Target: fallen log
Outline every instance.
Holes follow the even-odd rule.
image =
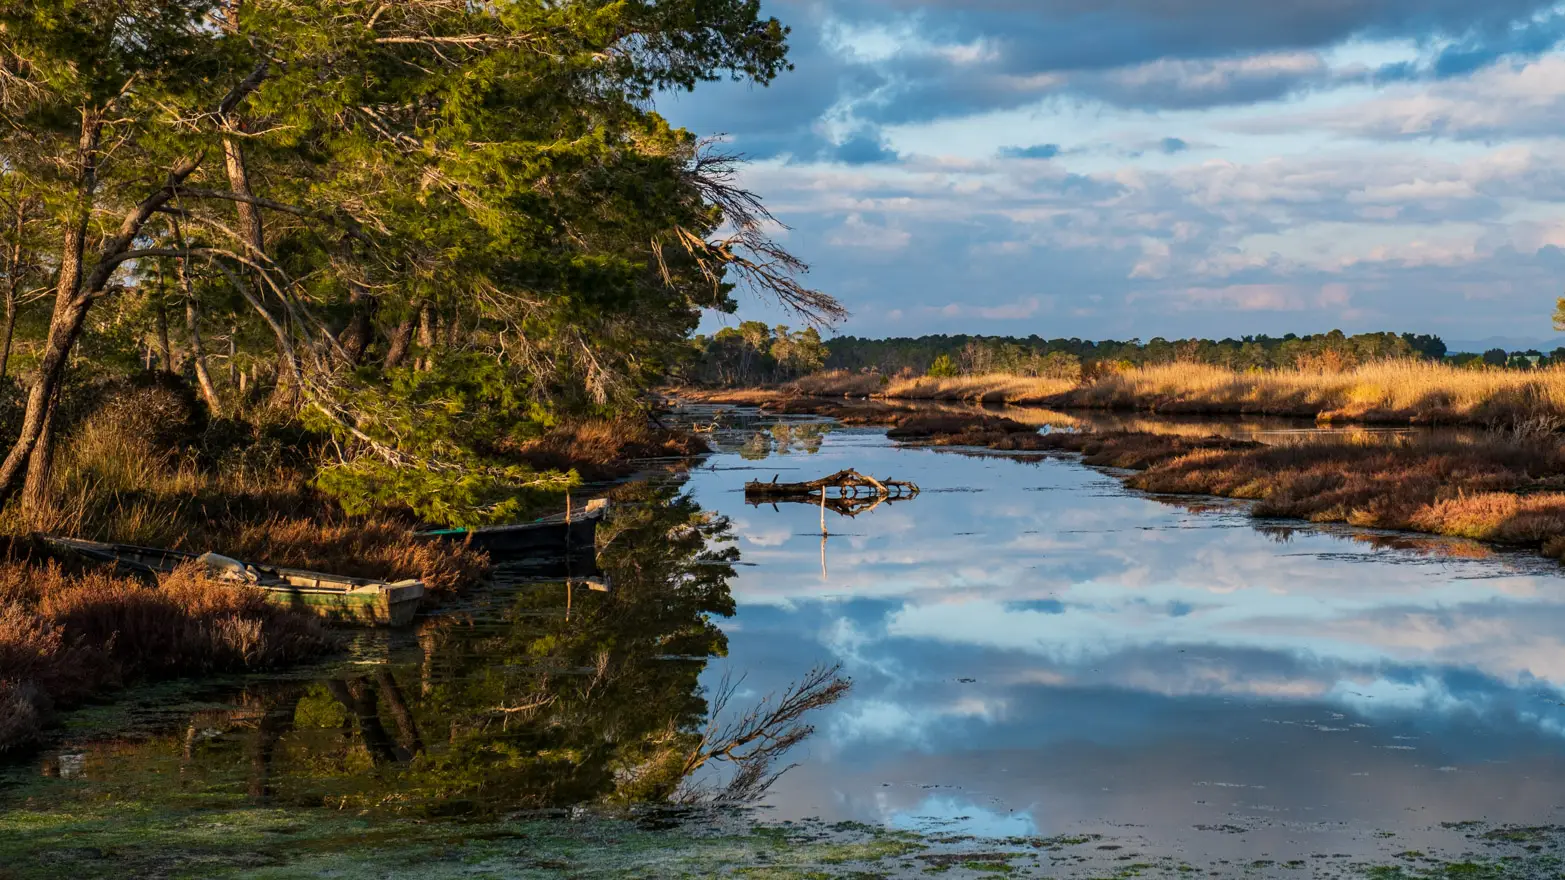
[[[881,480],[847,469],[813,481],[794,483],[779,483],[775,475],[771,482],[753,481],[746,483],[745,490],[747,500],[756,499],[766,501],[789,500],[806,500],[818,503],[824,497],[831,500],[830,490],[835,489],[837,499],[864,499],[897,500],[912,498],[919,494],[919,487],[911,482],[895,480]]]

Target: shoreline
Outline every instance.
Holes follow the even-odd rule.
[[[193,568],[149,580],[60,555],[26,535],[0,535],[0,759],[32,750],[58,722],[61,713],[106,700],[130,688],[167,681],[292,668],[324,659],[343,649],[341,630],[308,613],[271,606],[253,592],[212,580]],[[180,498],[161,514],[159,533],[171,522],[182,535],[167,546],[217,552],[244,560],[358,577],[423,580],[427,589],[420,612],[439,606],[446,597],[482,588],[493,567],[490,556],[460,543],[411,541],[414,520],[393,510],[351,517],[310,489],[302,474],[267,488],[284,490],[283,500],[252,504],[242,490],[212,496],[226,512],[203,520]],[[630,430],[614,423],[584,422],[564,427],[513,450],[516,459],[534,466],[570,468],[600,486],[634,478],[648,458],[691,460],[711,451],[699,434],[665,429]],[[84,537],[118,543],[165,544],[108,521]],[[144,526],[146,518],[128,517],[131,527]]]
[[[1394,435],[1346,442],[1326,441],[1274,445],[1225,437],[1139,431],[1038,432],[1037,428],[997,414],[914,412],[881,402],[777,397],[762,413],[812,413],[834,418],[846,412],[843,424],[888,426],[887,437],[909,445],[967,447],[997,451],[1074,454],[1086,465],[1120,470],[1113,475],[1131,488],[1159,495],[1252,501],[1251,516],[1380,529],[1405,534],[1467,539],[1565,561],[1565,448],[1548,438],[1501,435],[1472,438]]]
[[[674,388],[667,393],[704,402],[767,406],[827,406],[845,401],[925,401],[1164,416],[1265,417],[1307,420],[1332,425],[1494,427],[1542,433],[1565,428],[1565,369],[1550,368],[1533,371],[1477,371],[1418,361],[1376,362],[1343,372],[1268,371],[1243,373],[1202,364],[1170,364],[1069,379],[992,374],[945,378],[923,377],[897,379],[872,373],[825,372],[806,376],[785,384],[736,388]]]

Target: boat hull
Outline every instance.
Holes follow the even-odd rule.
[[[259,587],[264,591],[269,602],[300,612],[311,613],[338,624],[401,627],[410,625],[414,619],[425,592],[422,583],[345,591],[315,590],[301,587],[273,586]]]
[[[186,552],[47,536],[43,539],[55,547],[107,564],[127,573],[152,576],[169,573],[185,563],[204,564],[215,579],[234,583],[237,588],[259,589],[270,603],[314,615],[338,624],[401,627],[412,623],[425,593],[425,586],[417,579],[392,583],[286,568],[252,566],[212,554],[200,556]],[[246,579],[242,573],[248,569],[254,577]]]
[[[498,559],[589,559],[596,554],[596,529],[600,518],[593,516],[567,522],[530,523],[508,526],[433,531],[417,533],[419,538],[455,541],[483,551]]]

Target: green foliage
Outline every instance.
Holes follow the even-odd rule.
[[[323,467],[316,479],[316,487],[337,499],[349,514],[366,514],[385,509],[407,508],[429,522],[456,527],[468,527],[519,521],[538,508],[557,504],[569,488],[580,483],[575,472],[541,474],[519,465],[437,468],[398,465],[375,456],[367,455]]]
[[[958,368],[949,354],[939,354],[932,362],[925,374],[933,378],[950,378],[958,375]]]
[[[785,324],[771,328],[759,321],[745,321],[737,328],[725,327],[711,337],[697,336],[693,342],[685,377],[700,382],[718,384],[743,384],[785,381],[819,371],[824,367],[830,351],[815,327],[809,327],[801,331],[792,331]]]
[[[511,443],[536,436],[552,424],[552,412],[529,393],[528,376],[479,353],[460,353],[435,361],[426,371],[408,368],[366,373],[345,397],[358,415],[356,427],[368,440],[413,458],[409,463],[367,453],[322,469],[316,486],[338,499],[350,513],[369,512],[379,508],[405,506],[431,522],[456,526],[471,526],[517,520],[537,508],[554,503],[580,481],[575,473],[537,472],[508,460],[504,452]]]
[[[27,273],[68,262],[58,243],[81,239],[88,264],[121,267],[96,288],[84,328],[46,348],[74,353],[82,375],[125,375],[168,339],[174,353],[161,367],[195,376],[211,354],[227,368],[203,370],[213,408],[244,416],[262,404],[295,413],[336,438],[341,459],[318,482],[354,509],[396,501],[440,522],[473,523],[511,516],[570,485],[570,474],[532,472],[507,459],[507,450],[565,416],[626,411],[685,354],[703,309],[734,310],[737,281],[832,313],[836,303],[791,283],[803,266],[764,238],[765,207],[734,183],[735,165],[651,109],[654,94],[726,78],[766,84],[786,69],[787,29],[752,0],[423,3],[177,0],[75,0],[69,3],[0,2],[0,98],[13,125],[0,134],[0,201],[33,206],[2,238],[25,243]],[[809,372],[826,358],[819,333],[781,330],[755,353],[782,372]],[[45,347],[28,315],[19,366]],[[152,196],[171,199],[162,212],[137,209]]]

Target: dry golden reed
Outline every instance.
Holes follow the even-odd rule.
[[[212,580],[198,566],[187,566],[150,583],[100,570],[68,572],[56,563],[0,562],[0,752],[34,739],[50,711],[66,707],[135,679],[276,667],[325,653],[337,644],[316,619],[270,604],[258,589]]]
[[[1082,452],[1086,463],[1138,470],[1126,480],[1133,487],[1154,493],[1211,495],[1254,500],[1256,516],[1294,518],[1459,537],[1541,549],[1550,556],[1565,556],[1565,450],[1552,441],[1481,438],[1361,436],[1351,440],[1325,440],[1279,446],[1211,438],[1204,440],[1143,433],[1042,435],[1042,447]]]
[[[1342,372],[1296,370],[1241,372],[1204,364],[1184,363],[1130,369],[1102,376],[1059,395],[1053,401],[1056,405],[1095,408],[1137,409],[1171,413],[1252,414],[1302,416],[1330,420],[1393,423],[1453,424],[1514,424],[1537,418],[1565,418],[1565,369],[1519,370],[1469,370],[1426,361],[1400,360],[1370,363]]]

